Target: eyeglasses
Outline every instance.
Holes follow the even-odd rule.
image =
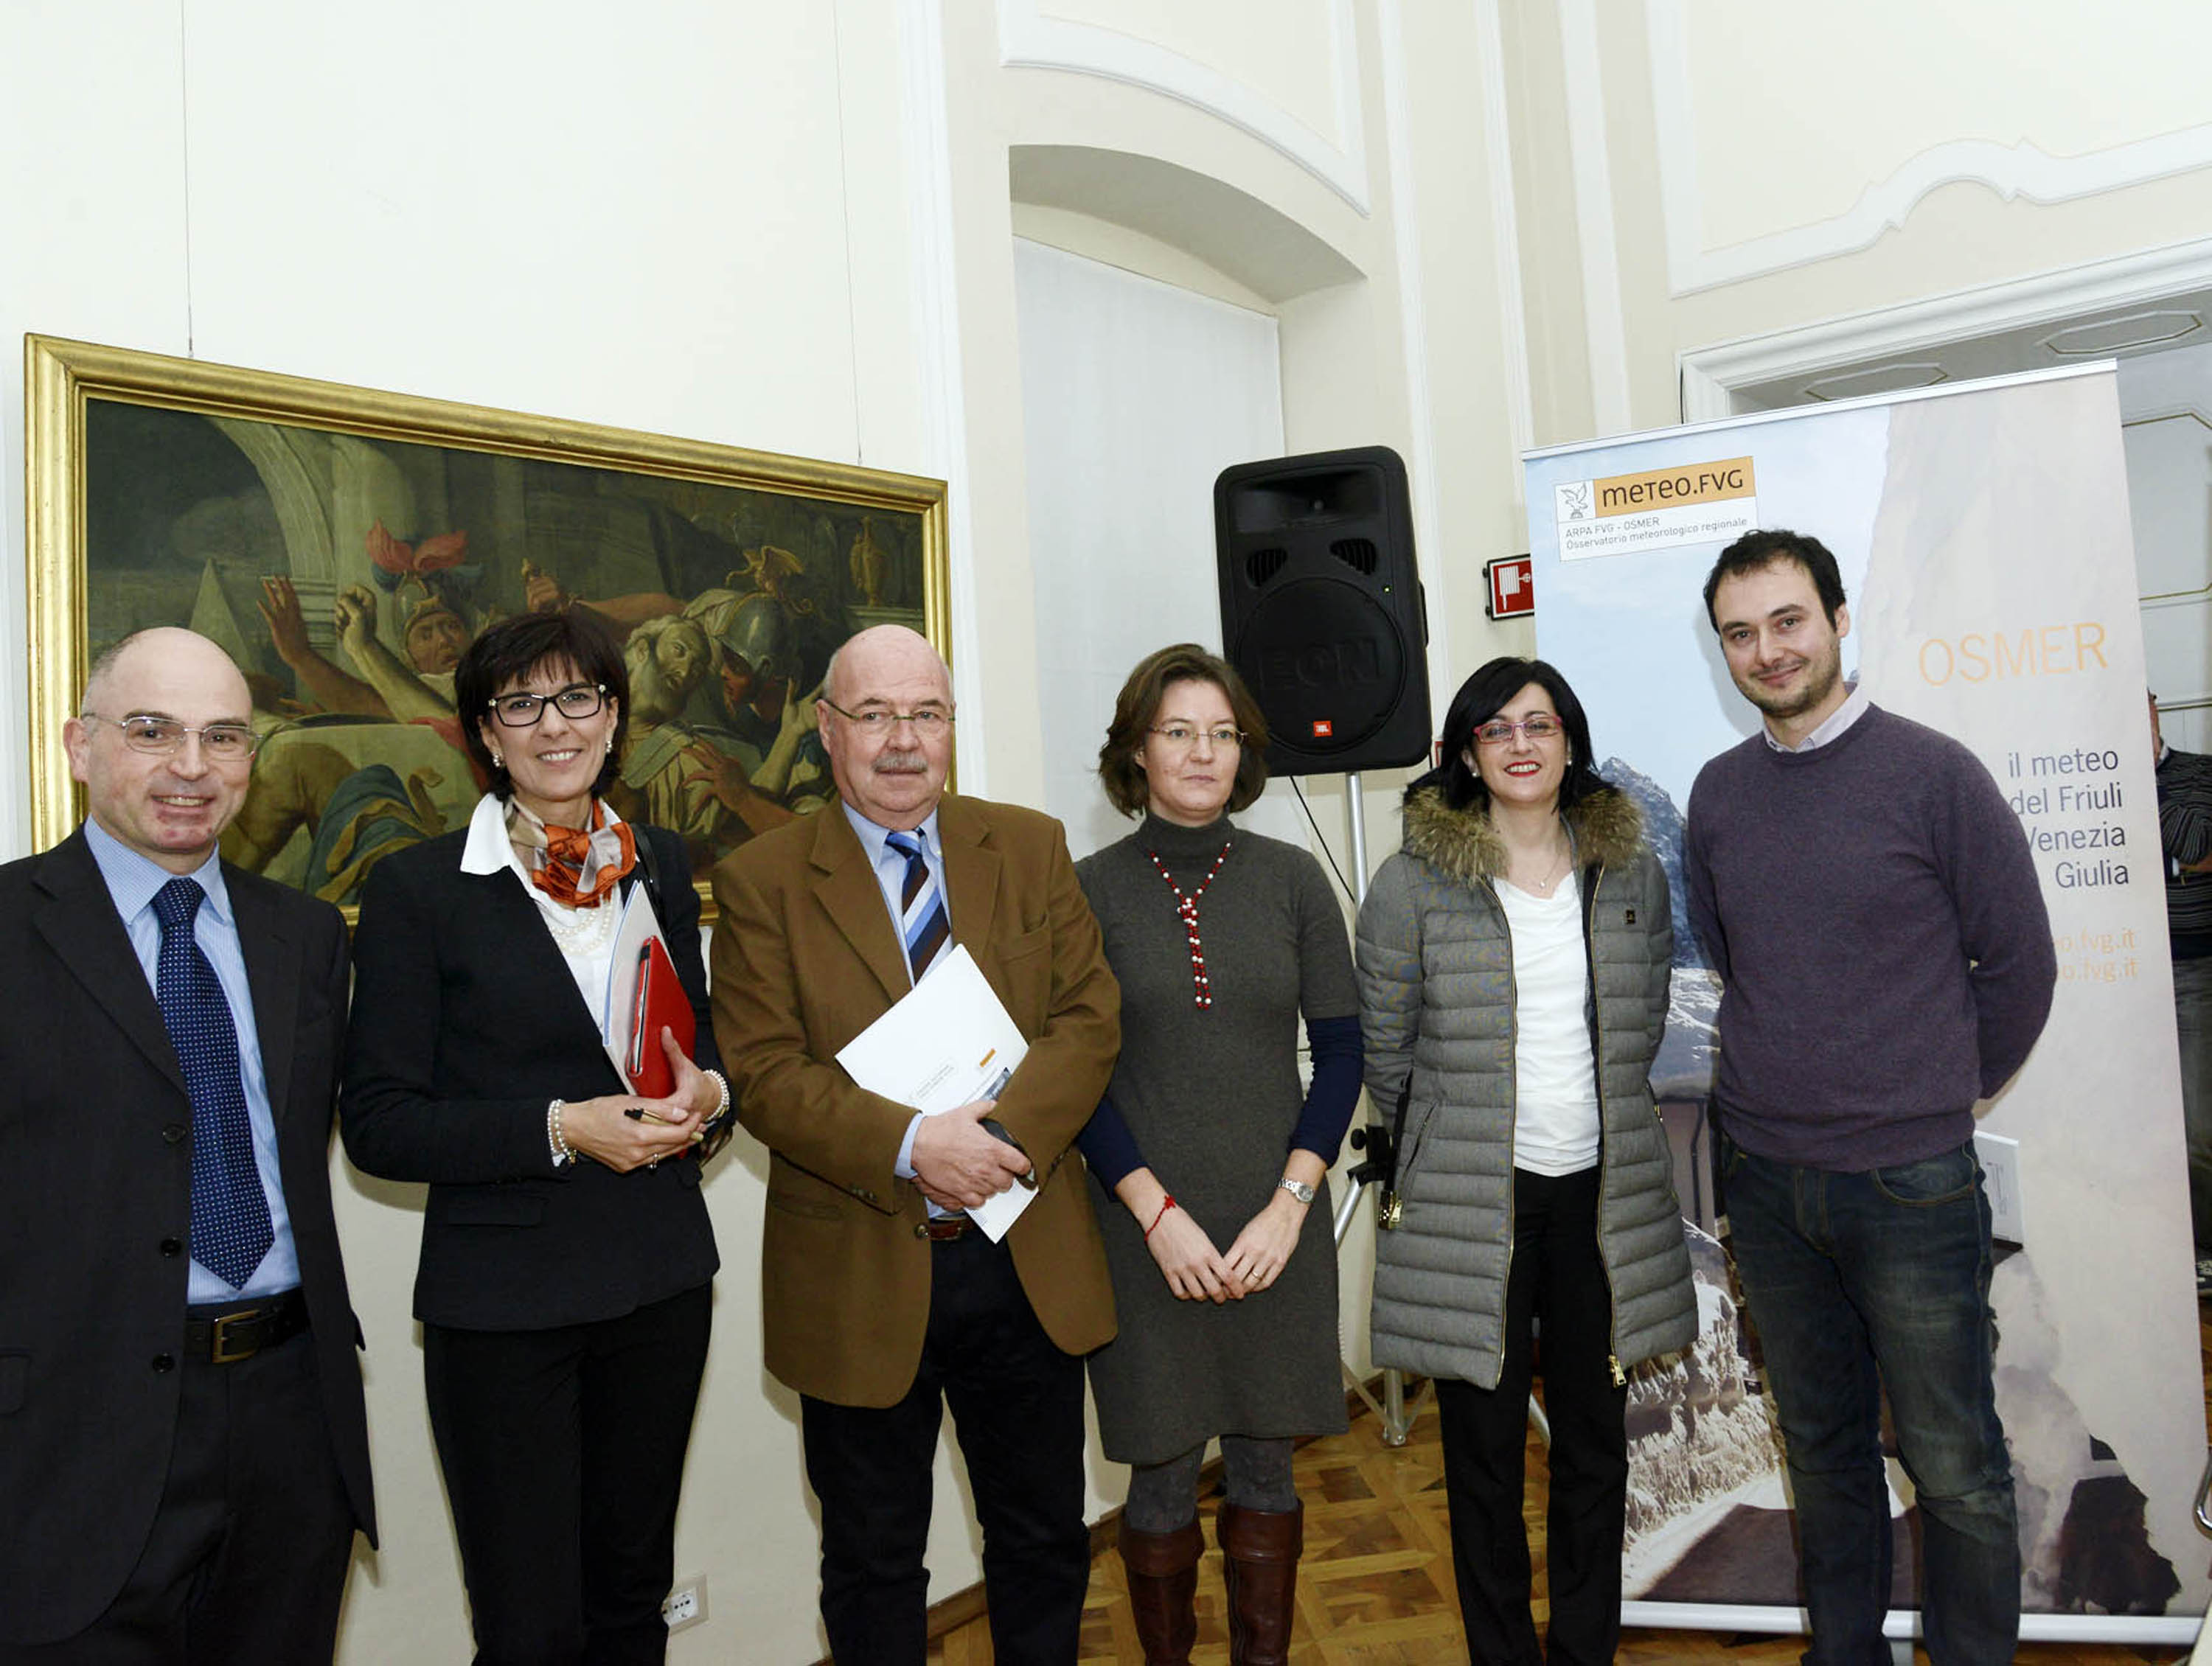
[[[927,707],[910,712],[899,712],[884,708],[872,708],[858,712],[849,711],[824,698],[823,703],[872,739],[884,739],[894,733],[898,724],[908,724],[916,736],[924,740],[934,740],[948,734],[954,724],[953,714],[940,708]]]
[[[555,706],[563,718],[573,721],[588,718],[599,712],[605,703],[605,690],[604,685],[576,683],[549,695],[527,693],[501,694],[486,702],[501,724],[508,728],[531,727],[539,723],[549,703]]]
[[[168,718],[139,715],[116,721],[93,712],[80,713],[80,721],[106,723],[120,730],[125,743],[135,751],[155,755],[170,755],[179,752],[187,736],[198,736],[202,757],[218,764],[248,761],[258,749],[261,737],[246,724],[221,724],[195,727]]]
[[[1149,732],[1162,738],[1170,747],[1178,750],[1188,750],[1194,746],[1202,735],[1216,748],[1240,748],[1244,739],[1243,732],[1232,726],[1218,725],[1200,729],[1185,723],[1170,723],[1151,728]]]
[[[1565,726],[1558,718],[1548,714],[1538,714],[1516,723],[1496,718],[1475,728],[1474,738],[1479,744],[1502,745],[1510,741],[1516,733],[1523,736],[1532,743],[1556,739],[1565,734]]]

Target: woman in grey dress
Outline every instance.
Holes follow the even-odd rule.
[[[1290,1471],[1293,1438],[1346,1427],[1337,1356],[1337,1283],[1326,1181],[1359,1091],[1358,1001],[1342,912],[1318,866],[1305,851],[1236,828],[1226,815],[1255,800],[1264,784],[1265,721],[1232,668],[1195,645],[1176,645],[1148,657],[1128,676],[1099,757],[1100,778],[1116,808],[1143,819],[1136,832],[1078,865],[1122,994],[1122,1051],[1105,1099],[1082,1139],[1114,1281],[1121,1332],[1090,1364],[1105,1452],[1134,1466],[1120,1539],[1146,1663],[1187,1662],[1194,1633],[1198,1475],[1207,1440],[1221,1438],[1227,1493],[1216,1523],[1227,1584],[1233,1662],[1259,1665],[1286,1659],[1303,1522]],[[1302,1089],[1296,1054],[1302,1015],[1313,1059],[1311,1089]]]

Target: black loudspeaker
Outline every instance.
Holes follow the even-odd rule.
[[[1214,490],[1218,584],[1226,655],[1252,690],[1273,736],[1266,760],[1273,775],[1299,775],[1407,766],[1428,760],[1430,742],[1425,602],[1417,572],[1407,470],[1394,450],[1375,446],[1234,465],[1218,476]]]

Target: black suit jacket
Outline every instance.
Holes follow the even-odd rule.
[[[471,1330],[534,1330],[611,1318],[707,1282],[718,1265],[696,1160],[676,1160],[622,1175],[585,1159],[556,1170],[546,1139],[547,1104],[624,1092],[592,1015],[532,899],[509,871],[473,875],[460,869],[465,827],[389,857],[370,872],[355,938],[356,986],[341,1123],[348,1155],[368,1173],[430,1184],[414,1304],[418,1319]],[[716,1065],[699,942],[699,907],[682,840],[666,830],[639,827],[655,854],[664,932],[697,1017],[696,1062]]]
[[[70,1635],[91,1622],[116,1596],[145,1545],[168,1466],[179,1405],[188,1272],[191,1103],[157,1002],[82,832],[49,852],[0,867],[0,1641],[27,1642]],[[331,1203],[329,1147],[347,993],[348,947],[337,911],[299,892],[225,866],[245,960],[331,1443],[361,1529],[375,1535],[356,1322],[349,1300]]]

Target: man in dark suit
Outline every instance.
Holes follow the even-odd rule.
[[[136,633],[97,661],[64,740],[91,819],[56,849],[0,869],[0,1663],[301,1662],[331,1657],[354,1530],[374,1534],[356,1321],[349,1302],[330,1197],[328,1154],[347,994],[348,960],[343,922],[331,906],[221,863],[216,841],[246,797],[255,744],[246,684],[222,651],[193,633],[163,627]]]
[[[850,639],[833,660],[817,712],[842,802],[749,841],[715,869],[714,1027],[743,1124],[773,1151],[763,1257],[766,1365],[801,1397],[805,1460],[822,1512],[822,1608],[834,1657],[854,1666],[919,1666],[925,1655],[926,1540],[941,1405],[951,1406],[984,1533],[983,1564],[995,1658],[1006,1666],[1073,1661],[1088,1572],[1081,1357],[1114,1334],[1110,1286],[1080,1169],[1062,1164],[1102,1094],[1119,1045],[1119,997],[1057,822],[1030,811],[944,794],[952,748],[953,705],[945,666],[925,639],[900,627],[878,627]],[[836,1062],[836,1052],[890,1007],[956,942],[966,948],[1030,1045],[1000,1096],[929,1118],[856,1086]],[[1019,1181],[1038,1191],[1002,1242],[994,1245],[963,1212]]]

